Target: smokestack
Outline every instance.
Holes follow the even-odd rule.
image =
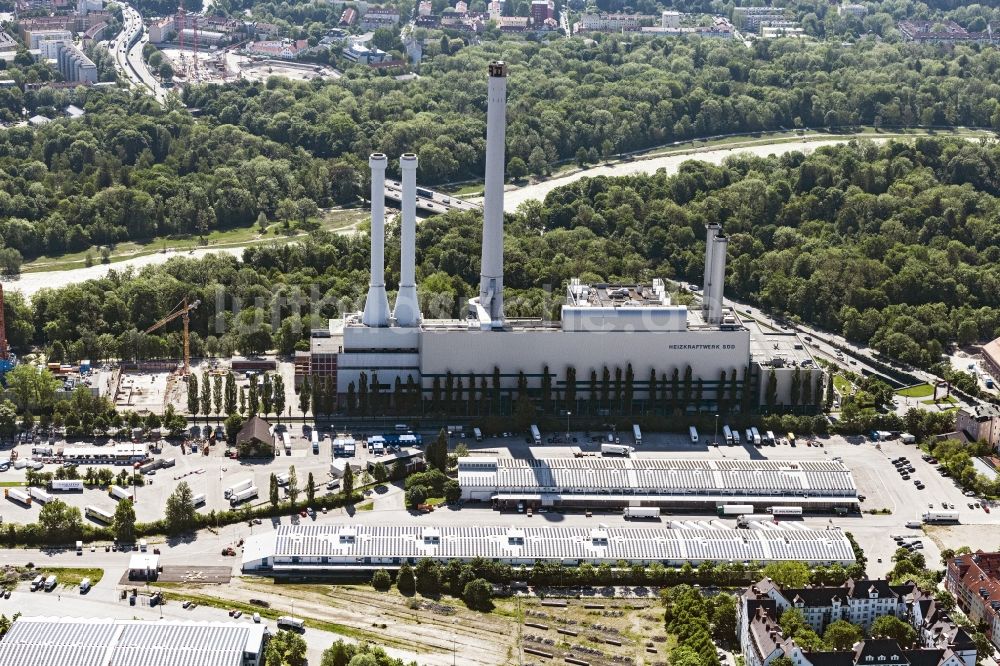
[[[714,251],[713,247],[715,239],[721,230],[721,226],[714,222],[706,225],[707,236],[706,241],[705,264],[703,277],[702,308],[703,319],[708,320],[713,288],[713,263]]]
[[[401,238],[401,260],[400,283],[393,315],[399,327],[414,327],[419,324],[420,318],[415,281],[415,237],[416,215],[416,172],[418,163],[417,156],[412,153],[404,153],[399,160],[402,173],[401,207],[402,211]]]
[[[486,163],[485,172],[484,220],[479,301],[483,317],[488,317],[493,328],[502,328],[503,321],[503,198],[505,159],[506,63],[494,60],[489,66]]]
[[[390,312],[384,282],[384,270],[385,172],[388,158],[382,153],[372,153],[369,160],[371,171],[371,225],[370,258],[370,284],[362,320],[365,325],[371,327],[388,327]]]
[[[711,300],[709,304],[709,310],[708,323],[712,325],[720,325],[722,321],[724,290],[724,281],[727,257],[728,239],[725,235],[719,235],[714,238],[712,245],[713,250],[712,267],[712,285]]]

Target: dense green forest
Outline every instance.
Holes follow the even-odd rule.
[[[903,361],[930,367],[951,342],[967,343],[1000,335],[1000,212],[999,147],[992,142],[921,138],[911,142],[860,142],[764,159],[740,154],[721,166],[689,161],[678,173],[588,179],[563,187],[507,216],[505,260],[508,316],[555,316],[568,278],[633,282],[658,276],[701,281],[705,223],[720,221],[731,240],[726,293],[844,334]],[[362,308],[368,269],[368,239],[364,236],[347,237],[318,233],[304,243],[246,248],[242,263],[229,256],[214,256],[198,261],[180,258],[131,276],[114,273],[108,278],[36,294],[30,306],[14,296],[7,299],[12,344],[22,349],[32,344],[54,346],[58,358],[154,357],[181,353],[178,332],[150,336],[140,333],[187,295],[205,304],[192,314],[192,354],[252,353],[275,347],[288,354],[303,343],[311,325],[338,313]],[[477,283],[482,220],[475,213],[451,213],[421,222],[417,236],[418,277],[427,316],[456,316]],[[398,282],[398,227],[390,224],[387,245],[387,285]]]
[[[782,40],[759,42],[753,49],[721,41],[656,39],[632,46],[610,38],[595,47],[573,39],[551,44],[506,41],[435,58],[424,65],[419,79],[404,82],[358,67],[339,80],[296,83],[274,77],[267,82],[194,87],[185,102],[201,110],[197,118],[177,104],[163,109],[149,98],[119,90],[39,92],[8,100],[13,106],[23,101],[31,112],[72,102],[88,111],[81,120],[61,120],[40,128],[14,127],[0,135],[0,236],[7,247],[29,257],[172,234],[198,235],[219,227],[249,226],[260,218],[294,220],[307,211],[357,200],[365,188],[367,155],[375,149],[394,155],[416,150],[420,158],[419,182],[427,184],[481,176],[485,149],[485,66],[492,57],[510,60],[508,159],[522,159],[533,173],[545,173],[554,161],[583,156],[584,161],[697,136],[796,127],[838,127],[856,124],[1000,125],[999,51],[956,47],[949,52],[868,41],[853,47]]]

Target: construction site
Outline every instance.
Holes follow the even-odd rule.
[[[164,18],[150,25],[150,42],[158,45],[175,70],[174,82],[178,84],[195,83],[225,83],[229,81],[243,79],[262,81],[271,76],[280,76],[295,80],[329,79],[339,78],[340,74],[330,67],[309,63],[297,62],[282,54],[282,44],[291,40],[255,41],[243,23],[235,20],[186,12],[182,3],[176,15]]]

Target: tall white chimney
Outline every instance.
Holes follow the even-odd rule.
[[[712,267],[712,287],[711,300],[709,304],[709,310],[708,323],[712,325],[721,325],[723,313],[724,284],[728,244],[728,237],[718,234],[714,239],[712,245],[713,250]]]
[[[502,328],[504,316],[503,311],[503,201],[504,195],[506,87],[507,65],[501,61],[494,61],[489,65],[486,158],[485,175],[484,220],[479,301],[485,317],[489,318],[492,328]]]
[[[371,229],[370,252],[370,283],[362,319],[364,325],[371,327],[388,327],[390,312],[384,282],[385,190],[384,188],[387,157],[380,153],[372,153],[369,160],[371,172]]]
[[[713,290],[713,266],[714,250],[713,245],[716,238],[721,230],[721,226],[714,222],[706,225],[707,238],[706,236],[706,243],[705,262],[702,289],[702,315],[707,321],[709,317],[710,304]]]
[[[393,314],[396,324],[401,327],[416,327],[420,321],[419,307],[415,282],[415,238],[416,216],[416,172],[418,164],[417,156],[412,153],[404,153],[400,159],[402,178],[401,206],[402,212],[401,237],[401,263],[399,288]]]

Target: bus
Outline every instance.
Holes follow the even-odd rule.
[[[98,507],[89,505],[85,507],[85,515],[89,518],[109,524],[113,522],[114,518],[113,514]]]
[[[277,619],[277,628],[296,632],[303,632],[305,629],[304,620],[291,616],[282,616]]]

